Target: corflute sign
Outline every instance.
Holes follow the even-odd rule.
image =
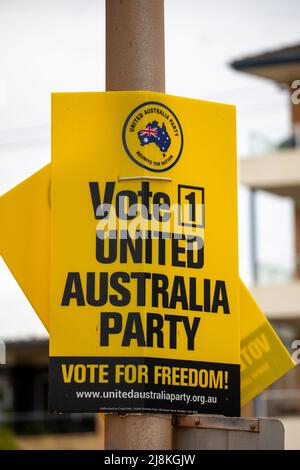
[[[51,264],[50,311],[50,410],[60,412],[137,411],[193,412],[238,415],[240,407],[240,337],[238,291],[236,158],[235,143],[235,112],[233,107],[145,92],[113,93],[76,93],[54,94],[52,100]]]

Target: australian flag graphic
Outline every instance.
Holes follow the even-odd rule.
[[[159,148],[162,153],[165,153],[168,149],[171,143],[171,140],[169,136],[164,123],[160,128],[157,121],[153,121],[150,123],[148,123],[146,127],[138,132],[138,136],[142,146],[152,143],[156,144]]]

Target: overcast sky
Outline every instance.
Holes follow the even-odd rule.
[[[104,0],[0,0],[0,195],[5,192],[50,161],[50,91],[104,91]],[[300,0],[165,0],[166,48],[166,77],[168,93],[194,98],[231,103],[237,105],[238,139],[238,153],[241,158],[258,150],[258,143],[264,146],[280,141],[289,131],[288,95],[271,82],[232,71],[227,65],[232,59],[299,42]],[[259,261],[289,271],[293,262],[292,205],[288,200],[261,194],[259,198]],[[0,266],[0,338],[37,336],[46,333],[2,260]],[[241,187],[239,204],[240,240],[240,274],[247,282],[251,282],[249,239],[248,191]],[[277,230],[279,219],[282,230]]]

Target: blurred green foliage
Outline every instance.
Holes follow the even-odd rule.
[[[0,427],[0,450],[18,450],[18,446],[15,437],[13,433],[10,428],[4,427]]]

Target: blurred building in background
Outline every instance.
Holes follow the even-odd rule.
[[[260,156],[253,156],[239,161],[240,182],[251,189],[250,204],[252,257],[254,282],[252,293],[263,311],[266,314],[288,349],[293,352],[292,346],[294,341],[300,338],[300,105],[299,101],[300,93],[296,91],[300,84],[295,81],[300,79],[300,43],[291,47],[279,49],[234,61],[231,65],[235,70],[244,72],[276,82],[281,87],[285,87],[291,95],[291,130],[289,135],[273,149]],[[277,270],[270,267],[259,265],[257,258],[257,236],[260,230],[256,216],[257,202],[256,195],[257,191],[265,191],[283,197],[292,199],[294,204],[295,248],[295,268],[293,273],[281,273]],[[267,416],[282,416],[286,426],[287,439],[287,446],[295,447],[300,431],[300,378],[299,369],[295,368],[263,393],[256,401],[256,411],[258,415]],[[273,228],[274,232],[280,233],[282,221],[278,220],[277,224]],[[280,244],[275,250],[281,250]]]
[[[48,374],[49,350],[48,339],[30,339],[26,340],[10,341],[6,343],[6,365],[0,368],[0,429],[9,432],[10,439],[14,441],[16,446],[25,449],[47,448],[54,449],[103,449],[103,428],[101,418],[95,414],[81,413],[48,414]],[[12,443],[8,443],[8,448]]]

